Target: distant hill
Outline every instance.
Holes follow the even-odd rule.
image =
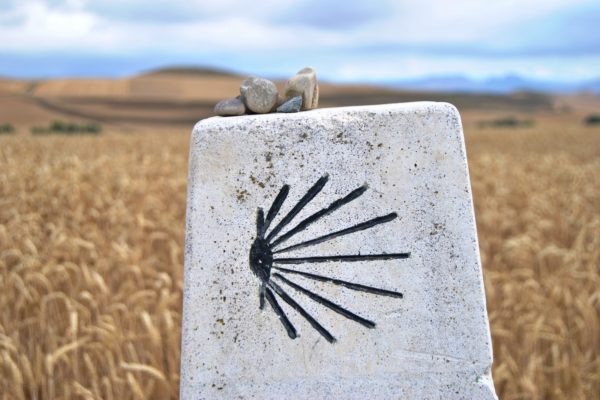
[[[155,75],[187,76],[192,77],[196,76],[209,77],[237,77],[242,76],[241,74],[231,71],[223,69],[207,67],[179,66],[170,66],[151,70],[141,73],[140,76]]]

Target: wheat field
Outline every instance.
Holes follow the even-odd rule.
[[[178,397],[184,226],[188,132],[174,131],[137,134],[109,133],[91,137],[31,136],[25,132],[0,138],[0,399],[165,399]],[[531,129],[478,129],[475,123],[466,125],[468,151],[495,356],[493,375],[497,391],[501,399],[592,399],[600,393],[600,128],[589,128],[572,121],[549,118]]]

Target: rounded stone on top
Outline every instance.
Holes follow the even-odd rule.
[[[230,99],[223,100],[216,104],[214,108],[215,114],[221,116],[238,116],[246,114],[246,107],[241,99],[241,96],[238,97]]]
[[[305,67],[299,71],[296,75],[292,77],[286,82],[284,90],[284,97],[291,98],[298,96],[302,96],[302,109],[307,110],[317,108],[319,96],[319,91],[315,69],[309,67]]]
[[[256,113],[268,113],[277,105],[278,95],[276,84],[264,78],[251,77],[245,80],[244,80],[240,87],[240,92],[245,105],[250,110]]]

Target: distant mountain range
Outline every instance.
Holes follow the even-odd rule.
[[[600,94],[600,77],[589,81],[571,82],[560,82],[545,80],[537,80],[529,79],[516,75],[509,75],[478,80],[459,75],[450,75],[446,76],[435,76],[409,80],[397,80],[385,82],[387,85],[402,89],[407,89],[423,91],[448,92],[474,92],[507,93],[518,91],[524,91],[547,92],[565,94],[579,92],[589,92]]]

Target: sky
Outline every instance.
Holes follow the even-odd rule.
[[[464,76],[475,79],[516,75],[531,79],[570,82],[590,80],[600,77],[600,0],[425,0],[411,1],[371,0],[367,1],[335,0],[270,0],[264,1],[208,0],[0,0],[0,76],[38,78],[62,76],[125,76],[158,67],[177,65],[218,67],[249,74],[273,77],[285,77],[308,65],[315,67],[322,78],[339,82],[391,82],[433,76]]]

